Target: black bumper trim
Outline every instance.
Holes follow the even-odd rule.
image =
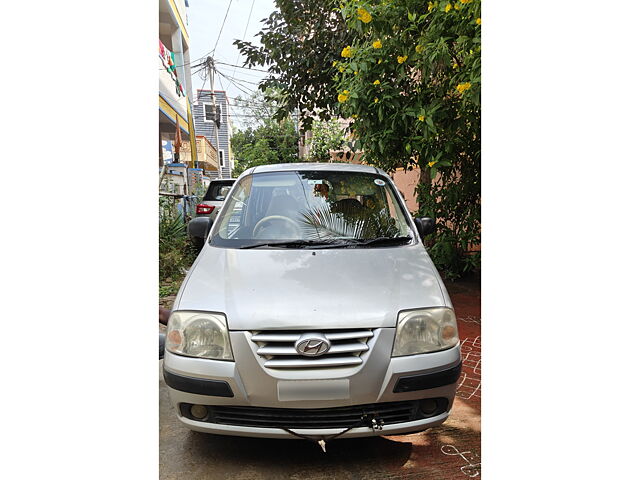
[[[446,370],[434,373],[408,376],[400,377],[397,381],[393,391],[395,393],[402,393],[435,388],[456,383],[461,373],[462,363],[461,361],[457,366]]]
[[[203,395],[222,397],[234,397],[233,393],[228,383],[221,380],[214,380],[190,377],[175,374],[163,369],[163,374],[166,384],[171,388],[185,392]]]

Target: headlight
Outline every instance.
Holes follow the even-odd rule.
[[[399,314],[392,356],[402,356],[432,352],[446,349],[455,346],[459,340],[455,315],[452,309],[445,307],[437,307],[428,309],[400,312]]]
[[[166,348],[169,352],[187,356],[220,360],[233,360],[225,315],[199,312],[178,311],[172,313],[167,325]]]

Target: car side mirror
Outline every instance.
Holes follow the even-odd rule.
[[[414,222],[416,226],[421,238],[425,236],[434,232],[435,230],[435,223],[434,219],[426,217],[422,217],[420,218],[414,218]]]
[[[208,235],[214,221],[209,217],[198,217],[191,220],[188,224],[188,232],[190,236],[204,240]]]

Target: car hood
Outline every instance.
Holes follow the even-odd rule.
[[[450,306],[450,300],[438,274],[423,246],[419,244],[389,248],[305,249],[228,249],[205,245],[178,294],[174,310],[192,310],[222,312],[226,315],[229,328],[235,330],[333,328],[364,328],[395,327],[399,310],[436,306]]]

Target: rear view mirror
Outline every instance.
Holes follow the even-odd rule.
[[[208,217],[198,217],[190,221],[188,225],[188,232],[190,236],[204,240],[208,235],[213,223],[212,219]]]
[[[413,218],[421,238],[435,231],[435,223],[434,219],[426,217],[419,218]]]

